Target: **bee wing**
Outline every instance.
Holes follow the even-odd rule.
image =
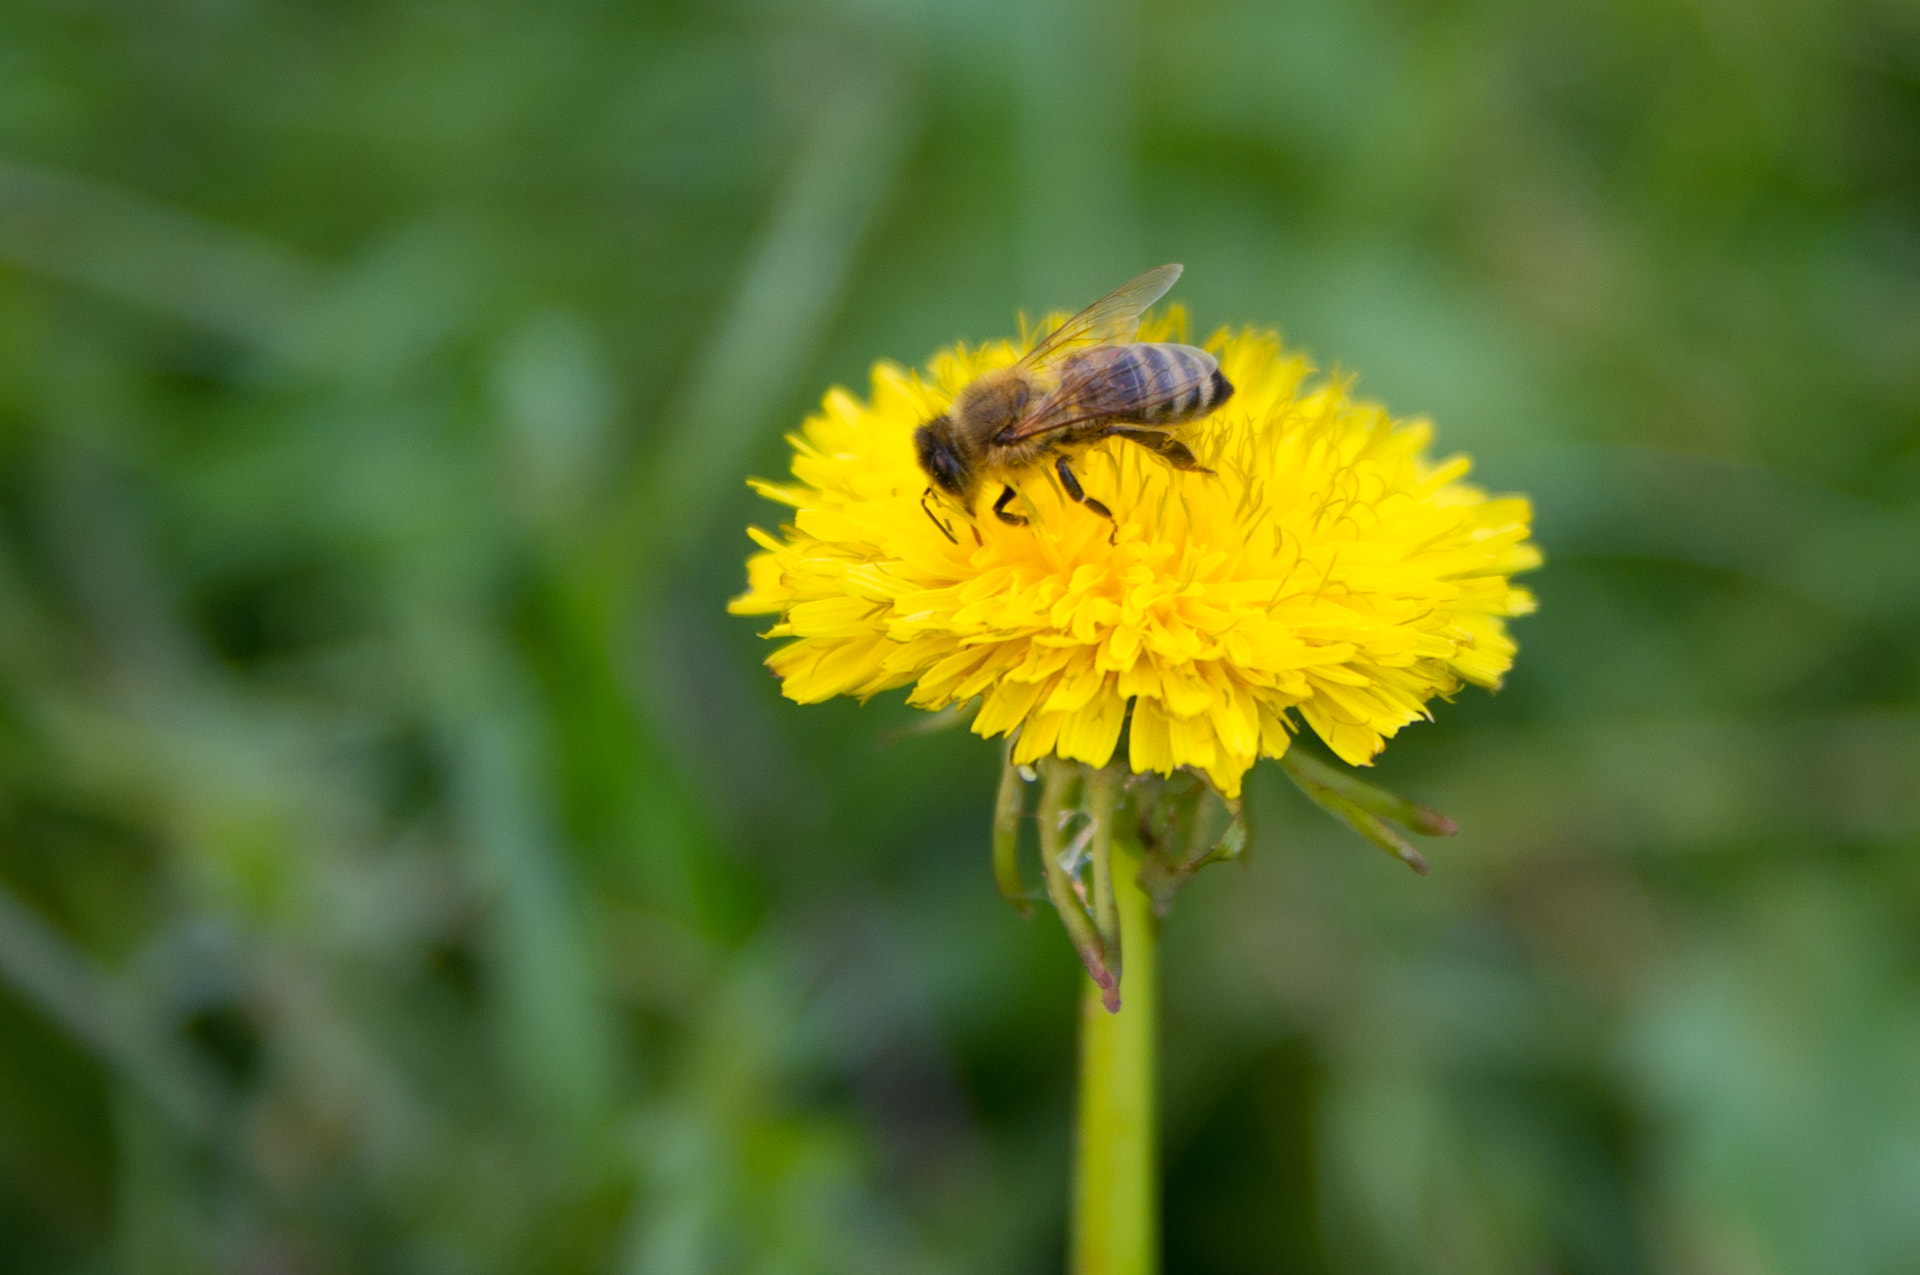
[[[1168,291],[1183,271],[1183,265],[1173,263],[1151,270],[1129,281],[1065,321],[1017,362],[1016,367],[1029,371],[1040,368],[1075,349],[1089,344],[1126,343],[1137,331],[1142,313]]]
[[[1150,396],[1143,396],[1137,375],[1130,371],[1124,375],[1116,375],[1116,364],[1103,360],[1069,364],[1059,386],[1044,397],[1028,414],[997,436],[997,443],[1013,443],[1101,418],[1137,415],[1152,405],[1177,399],[1210,379],[1219,364],[1209,355],[1156,382]],[[1148,422],[1127,421],[1128,429],[1151,430],[1173,428]]]

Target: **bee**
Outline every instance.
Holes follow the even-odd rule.
[[[1183,266],[1171,263],[1138,276],[1064,322],[1012,366],[983,374],[960,391],[947,411],[914,431],[917,460],[932,483],[922,497],[923,508],[951,541],[954,535],[926,503],[937,491],[973,513],[983,486],[996,481],[1003,486],[991,510],[1002,522],[1019,527],[1028,520],[1007,507],[1017,494],[1012,482],[1050,463],[1067,497],[1111,522],[1110,508],[1085,492],[1071,464],[1075,455],[1103,439],[1118,438],[1140,445],[1177,469],[1208,473],[1176,434],[1176,428],[1203,417],[1227,401],[1235,391],[1209,352],[1174,343],[1132,343],[1143,312],[1171,288]]]

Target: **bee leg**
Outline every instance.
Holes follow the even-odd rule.
[[[1112,434],[1145,447],[1174,468],[1211,476],[1213,471],[1201,465],[1188,447],[1183,443],[1160,431],[1114,429]]]
[[[1003,522],[1013,526],[1024,526],[1029,521],[1026,517],[1007,511],[1006,506],[1018,495],[1012,487],[1006,486],[993,505],[993,513]]]
[[[955,545],[959,543],[949,526],[941,521],[928,504],[928,499],[932,494],[930,487],[923,494],[920,502],[923,510],[938,529]]]
[[[1206,475],[1211,475],[1215,472],[1199,464],[1197,459],[1186,445],[1176,440],[1168,439],[1156,449],[1161,458],[1177,469],[1195,472]]]
[[[1112,512],[1101,502],[1085,494],[1066,457],[1059,457],[1055,467],[1067,495],[1073,500],[1082,504],[1093,512],[1114,522]]]

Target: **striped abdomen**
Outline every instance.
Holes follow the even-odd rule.
[[[1077,415],[1169,427],[1204,416],[1232,397],[1233,387],[1220,372],[1216,358],[1192,346],[1168,343],[1142,343],[1092,349],[1074,356],[1063,372],[1063,392],[1072,396]]]

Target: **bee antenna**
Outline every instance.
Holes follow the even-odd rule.
[[[928,504],[928,498],[933,494],[930,487],[924,490],[920,502],[923,510],[934,524],[950,542],[957,546],[959,542],[947,525],[941,521]]]

